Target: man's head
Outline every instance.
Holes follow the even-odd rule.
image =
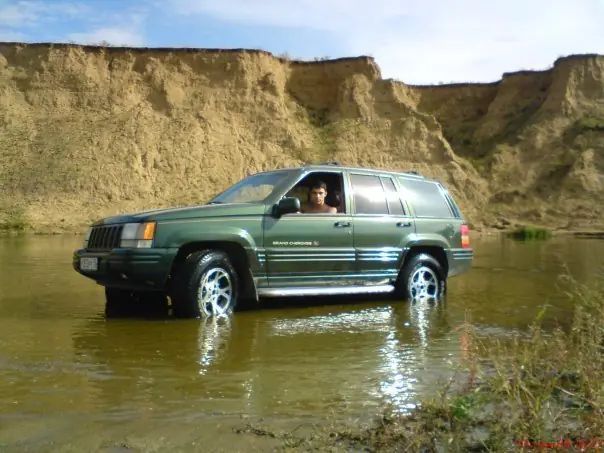
[[[325,198],[327,194],[327,187],[326,183],[320,180],[315,180],[310,187],[309,194],[308,198],[310,203],[314,205],[323,205],[325,201]]]

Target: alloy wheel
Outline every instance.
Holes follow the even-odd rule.
[[[438,299],[440,295],[439,286],[439,280],[435,272],[429,267],[425,266],[421,266],[414,271],[409,280],[409,294],[412,300]]]
[[[198,291],[197,299],[201,315],[205,318],[223,316],[229,313],[232,307],[233,289],[231,278],[228,272],[224,269],[219,267],[209,269],[204,273],[201,279]]]

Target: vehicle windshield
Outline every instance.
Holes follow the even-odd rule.
[[[262,202],[270,196],[276,188],[284,179],[288,175],[288,171],[279,171],[277,172],[263,173],[250,176],[242,180],[229,188],[217,196],[208,203],[212,204],[233,203],[247,203]]]

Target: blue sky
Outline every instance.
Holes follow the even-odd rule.
[[[156,47],[257,48],[302,59],[371,55],[377,60],[384,77],[420,84],[498,80],[503,72],[525,69],[545,69],[559,56],[580,53],[604,53],[604,0],[508,0],[504,1],[472,0],[219,0],[0,0],[0,41],[101,43],[106,42],[116,45]]]

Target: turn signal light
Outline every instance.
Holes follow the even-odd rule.
[[[470,247],[469,228],[467,225],[463,224],[460,229],[461,237],[461,244],[462,248],[468,248]]]
[[[153,241],[156,229],[156,222],[146,222],[144,223],[128,223],[123,225],[120,246],[121,248],[151,248],[153,245]]]
[[[156,223],[154,222],[143,223],[144,230],[143,228],[143,235],[142,239],[147,240],[152,240],[154,237]]]

